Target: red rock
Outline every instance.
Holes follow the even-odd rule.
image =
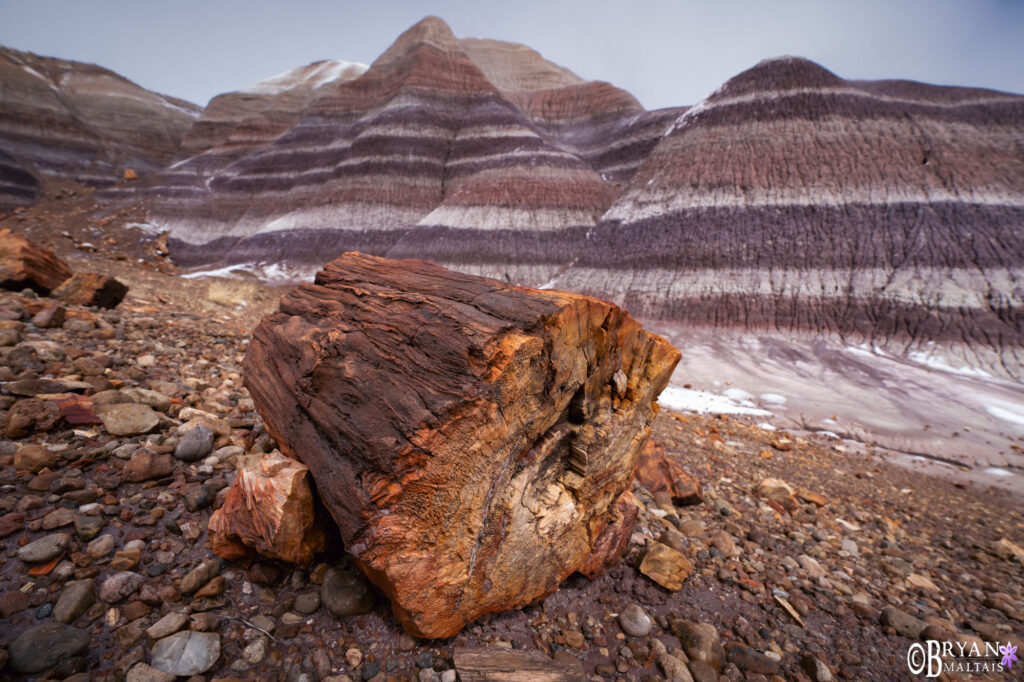
[[[37,398],[28,398],[14,403],[7,413],[5,428],[5,432],[8,438],[16,439],[25,437],[36,431],[50,431],[61,418],[61,411],[57,406],[50,402]]]
[[[641,452],[637,466],[637,480],[652,493],[665,491],[671,495],[672,503],[677,506],[685,506],[699,504],[703,499],[700,482],[681,468],[675,461],[668,457],[663,444],[649,440]]]
[[[42,328],[58,328],[63,326],[66,316],[66,309],[61,305],[53,304],[46,307],[34,315],[31,322],[37,327]]]
[[[16,512],[12,512],[0,516],[0,539],[7,537],[23,528],[25,518],[24,514]]]
[[[44,293],[49,292],[72,275],[70,268],[59,259],[51,250],[37,245],[22,236],[12,233],[9,228],[0,229],[0,287],[18,290],[29,287]]]
[[[75,425],[93,425],[102,423],[101,418],[92,411],[92,400],[87,396],[71,395],[54,400],[54,402],[59,408],[64,419],[68,424]]]
[[[114,308],[123,300],[128,291],[128,287],[112,277],[90,272],[76,272],[51,293],[52,297],[73,305],[86,305],[107,308]]]
[[[30,601],[29,595],[18,590],[14,590],[3,593],[0,597],[0,617],[9,618],[14,614],[28,608]]]
[[[795,511],[799,506],[795,496],[793,488],[783,481],[775,478],[765,478],[759,482],[755,490],[755,494],[760,498],[770,504],[774,503],[780,506],[787,512],[791,513]]]
[[[60,473],[44,469],[30,480],[27,485],[28,489],[37,492],[41,492],[48,491],[53,482],[60,478]]]
[[[166,453],[158,454],[146,449],[142,449],[133,454],[122,470],[122,477],[125,481],[134,482],[141,482],[170,475],[173,471],[173,456]]]
[[[822,507],[828,504],[830,500],[822,494],[802,489],[800,489],[797,494],[802,501],[813,504],[818,507]]]
[[[446,638],[482,614],[519,607],[554,591],[563,580],[585,564],[611,507],[627,488],[657,408],[656,401],[680,356],[678,351],[612,304],[572,294],[523,289],[447,270],[423,261],[392,261],[350,252],[324,267],[313,284],[303,285],[281,300],[280,312],[265,317],[254,333],[244,362],[246,383],[269,432],[285,451],[310,466],[318,491],[362,571],[390,597],[396,615],[411,635]]]
[[[20,471],[28,471],[34,474],[45,468],[51,468],[55,466],[58,460],[55,454],[43,446],[38,444],[29,444],[22,447],[15,453],[13,463],[15,470]]]
[[[275,453],[251,459],[239,471],[220,508],[211,515],[208,528],[211,546],[218,555],[226,559],[235,560],[250,556],[255,552],[268,557],[305,565],[326,546],[326,538],[308,478],[308,468],[300,462]]]

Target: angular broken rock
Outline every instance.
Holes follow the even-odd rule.
[[[313,284],[302,285],[282,300],[279,312],[265,317],[255,331],[245,359],[246,384],[269,431],[285,452],[308,465],[324,502],[362,571],[390,597],[397,617],[412,635],[447,638],[480,615],[522,606],[548,594],[588,560],[599,533],[611,523],[614,504],[627,487],[656,411],[656,400],[680,357],[679,351],[611,304],[579,295],[525,289],[450,271],[423,261],[392,261],[350,252],[324,267]]]
[[[791,512],[795,511],[799,507],[793,488],[783,481],[775,478],[765,478],[759,482],[755,490],[755,494],[762,499],[777,503],[785,510]]]
[[[684,506],[700,504],[703,499],[701,487],[698,480],[683,470],[681,466],[667,456],[663,444],[649,439],[640,455],[637,466],[637,480],[652,493],[664,491],[670,494],[673,505]]]
[[[214,666],[220,656],[220,645],[219,636],[215,633],[208,633],[188,631],[182,631],[161,639],[153,646],[151,665],[156,669],[182,677],[202,674]]]
[[[218,555],[229,560],[237,560],[251,555],[253,551],[265,556],[301,564],[308,564],[316,553],[326,548],[326,538],[322,523],[318,520],[314,497],[308,481],[308,467],[275,451],[261,457],[250,457],[238,472],[233,484],[227,492],[223,505],[211,516],[208,527],[211,546]],[[205,426],[197,426],[191,433]]]
[[[653,580],[666,589],[676,591],[681,589],[684,581],[693,573],[693,564],[679,551],[655,541],[651,545],[640,566],[640,572]]]
[[[46,294],[73,275],[71,269],[49,249],[39,246],[19,235],[12,233],[10,229],[0,229],[0,288],[19,290],[28,287]]]
[[[73,305],[86,305],[107,308],[114,308],[121,302],[129,289],[115,278],[96,273],[84,272],[77,272],[65,281],[51,293],[51,297]]]

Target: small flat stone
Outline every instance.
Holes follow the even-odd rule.
[[[173,612],[164,616],[146,630],[146,635],[152,640],[159,640],[169,636],[181,630],[189,620],[189,614]]]
[[[22,471],[28,471],[34,474],[45,468],[52,468],[57,464],[57,459],[56,455],[46,448],[37,444],[30,444],[22,447],[15,453],[13,462],[15,470]]]
[[[142,575],[129,571],[122,571],[113,574],[104,581],[99,590],[98,595],[101,601],[112,604],[121,600],[135,592],[143,583],[145,579]]]
[[[88,556],[95,560],[108,556],[116,546],[116,542],[113,536],[109,534],[104,534],[94,539],[86,546],[85,551]]]
[[[653,622],[651,618],[642,607],[635,603],[631,603],[624,608],[618,617],[618,621],[624,633],[632,637],[646,637],[651,631],[653,626]]]
[[[924,622],[894,606],[886,606],[881,613],[880,620],[882,624],[890,626],[900,634],[910,639],[916,640],[927,626]]]
[[[816,579],[827,575],[827,571],[814,559],[806,554],[802,554],[797,557],[797,562],[805,571],[809,577]]]
[[[125,679],[128,682],[173,682],[177,679],[176,675],[156,669],[144,662],[140,662],[130,669]]]
[[[66,550],[70,544],[71,536],[66,533],[55,533],[36,540],[18,549],[17,554],[18,558],[27,563],[40,563],[50,561]]]
[[[212,450],[215,438],[213,430],[205,424],[197,424],[183,435],[175,449],[174,455],[177,459],[188,462],[193,462],[207,456]]]
[[[215,577],[219,572],[221,568],[220,560],[212,559],[203,562],[198,566],[192,570],[182,579],[181,586],[181,591],[186,594],[190,594],[196,591]]]
[[[220,640],[216,633],[181,631],[157,641],[152,650],[151,665],[156,669],[179,676],[189,676],[202,674],[214,666],[220,655]]]
[[[321,602],[321,597],[320,592],[312,591],[300,594],[296,596],[293,607],[296,611],[302,614],[309,615],[314,613],[320,608]]]
[[[68,582],[61,592],[53,611],[53,616],[56,621],[67,624],[71,624],[91,607],[96,601],[96,592],[93,580],[87,579]]]
[[[121,436],[139,435],[148,433],[157,427],[160,420],[158,415],[152,408],[147,405],[136,403],[123,403],[105,406],[101,408],[97,407],[96,411],[110,435]]]

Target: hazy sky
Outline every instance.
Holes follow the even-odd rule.
[[[906,78],[944,84],[971,85],[1024,93],[1024,0],[741,0],[608,2],[601,0],[453,0],[433,2],[412,0],[347,2],[332,0],[0,0],[0,44],[45,55],[97,63],[120,73],[147,88],[205,104],[213,95],[245,86],[317,59],[340,59],[370,63],[405,29],[429,13],[445,18],[457,36],[496,38],[524,43],[585,78],[607,80],[632,92],[648,108],[695,103],[730,77],[767,57],[788,54],[809,57],[846,78]]]

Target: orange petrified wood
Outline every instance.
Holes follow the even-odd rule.
[[[324,503],[336,521],[346,545],[366,575],[390,597],[396,615],[410,633],[424,637],[448,637],[482,614],[519,607],[550,593],[575,570],[598,569],[592,552],[615,558],[625,519],[617,504],[631,480],[657,408],[656,401],[681,355],[615,305],[580,295],[520,288],[451,271],[424,261],[395,261],[349,252],[320,270],[313,284],[304,284],[282,299],[279,311],[264,318],[254,333],[245,360],[245,380],[264,422],[284,452],[308,465]]]
[[[664,445],[651,439],[647,441],[639,456],[637,467],[637,480],[652,493],[664,491],[670,494],[674,505],[683,506],[699,504],[703,499],[702,489],[699,480],[688,473],[678,464],[667,456]]]
[[[315,553],[324,550],[326,542],[322,524],[318,522],[314,497],[308,481],[308,468],[301,463],[276,453],[250,457],[239,470],[221,508],[214,512],[209,522],[208,532],[213,550],[224,559],[235,560],[251,556],[255,551],[262,555],[304,565],[311,561]]]
[[[20,235],[13,233],[8,228],[0,229],[0,287],[10,289],[31,288],[42,293],[47,293],[73,275],[70,268],[49,249],[38,245]]]

